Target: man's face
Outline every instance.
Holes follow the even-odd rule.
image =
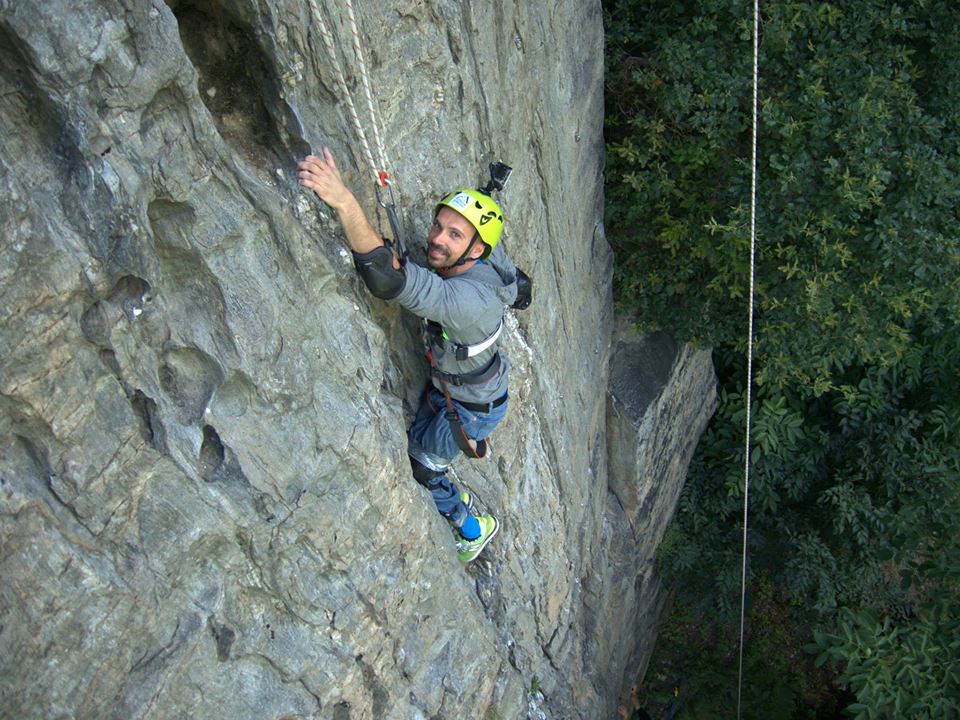
[[[436,216],[427,238],[427,260],[429,265],[436,269],[448,267],[458,260],[467,248],[475,233],[474,227],[460,214],[448,207],[442,207]],[[470,257],[474,259],[482,255],[484,244],[478,240],[471,250]]]

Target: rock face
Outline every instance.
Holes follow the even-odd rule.
[[[611,615],[616,607],[635,608],[629,640],[617,647],[626,667],[642,678],[656,639],[658,625],[666,598],[656,577],[654,553],[674,513],[690,458],[716,404],[716,384],[709,352],[678,346],[668,334],[657,333],[641,336],[622,326],[616,334],[611,363],[607,421],[609,506],[608,517],[618,521],[617,539],[611,543],[608,566],[612,572],[608,602]]]
[[[307,149],[328,145],[367,209],[376,208],[371,176],[318,27],[322,13],[370,142],[375,145],[342,3],[292,0],[7,0],[0,7],[0,456],[0,716],[24,718],[548,718],[609,718],[623,688],[645,661],[658,602],[651,555],[672,509],[690,454],[714,400],[709,359],[658,338],[630,340],[627,354],[654,349],[653,373],[612,358],[611,256],[602,228],[602,29],[599,2],[564,0],[544,10],[522,1],[389,0],[357,3],[360,37],[407,242],[422,238],[435,199],[455,185],[483,182],[487,162],[502,158],[515,174],[501,198],[507,218],[506,246],[536,281],[534,306],[508,317],[505,347],[513,361],[511,410],[486,460],[456,463],[456,477],[501,518],[503,530],[481,559],[464,570],[455,558],[450,531],[409,473],[404,433],[424,380],[415,320],[368,295],[354,274],[335,217],[295,184],[294,163]],[[606,397],[612,367],[624,390]]]

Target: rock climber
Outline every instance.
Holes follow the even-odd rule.
[[[408,452],[414,478],[431,492],[436,508],[456,528],[458,557],[464,564],[474,560],[498,532],[499,524],[495,515],[474,515],[472,495],[461,491],[446,475],[452,461],[461,451],[473,457],[482,457],[486,450],[486,438],[504,417],[508,407],[508,360],[497,344],[503,327],[504,309],[517,299],[517,269],[499,243],[503,227],[501,207],[484,191],[466,188],[446,194],[435,206],[433,222],[427,236],[426,267],[397,257],[373,228],[355,196],[344,183],[329,149],[324,147],[321,158],[311,154],[298,164],[298,180],[337,212],[358,271],[371,293],[381,299],[393,300],[424,320],[431,378],[408,432]]]

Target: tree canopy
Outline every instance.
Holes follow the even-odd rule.
[[[960,711],[960,653],[955,606],[960,568],[960,403],[956,392],[960,363],[960,234],[957,215],[960,195],[960,8],[945,0],[900,2],[858,0],[843,3],[797,2],[761,4],[758,196],[758,231],[756,255],[754,417],[751,434],[751,573],[771,577],[818,630],[810,645],[858,695],[852,709],[862,717],[944,717],[944,710]],[[607,226],[616,254],[617,302],[644,328],[666,328],[684,340],[713,347],[721,388],[721,405],[701,443],[662,555],[664,570],[690,600],[708,598],[723,611],[739,601],[739,587],[750,238],[750,164],[752,101],[752,3],[713,0],[685,3],[607,2]]]

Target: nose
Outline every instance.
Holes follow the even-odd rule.
[[[443,228],[434,227],[429,234],[428,238],[430,242],[441,245],[445,247],[449,245],[450,239],[449,237]]]

